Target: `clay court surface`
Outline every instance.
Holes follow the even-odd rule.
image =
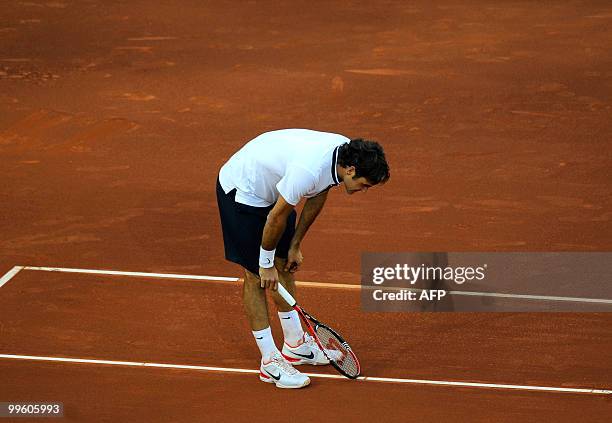
[[[362,251],[610,251],[612,207],[610,184],[612,116],[612,7],[607,1],[513,2],[443,0],[403,2],[208,2],[30,1],[2,2],[0,11],[0,278],[17,265],[240,277],[239,269],[224,261],[214,193],[216,173],[224,161],[245,142],[264,131],[289,127],[310,128],[375,139],[383,143],[393,171],[388,185],[349,197],[337,188],[304,242],[305,263],[296,279],[318,283],[300,287],[300,303],[345,334],[362,360],[364,377],[493,384],[501,387],[478,387],[324,378],[332,369],[303,368],[316,375],[307,389],[287,392],[259,382],[256,374],[171,367],[0,358],[0,401],[62,401],[67,421],[349,421],[599,422],[612,415],[612,401],[607,394],[503,388],[508,385],[612,390],[612,317],[609,313],[503,314],[455,313],[363,313],[358,291],[321,284],[358,284]],[[240,305],[240,283],[22,270],[0,288],[0,355],[36,356],[256,370],[258,354]],[[281,334],[276,317],[272,326],[278,342]]]

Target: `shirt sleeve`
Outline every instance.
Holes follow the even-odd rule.
[[[298,166],[289,167],[281,180],[277,183],[276,187],[280,195],[290,204],[294,206],[297,205],[304,196],[313,192],[316,183],[315,176],[308,170]]]

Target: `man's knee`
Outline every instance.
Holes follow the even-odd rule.
[[[285,282],[289,281],[293,281],[294,279],[293,273],[287,272],[289,271],[285,271],[285,267],[288,259],[275,257],[275,266],[279,275],[279,279],[280,278]]]
[[[256,291],[261,291],[260,280],[259,276],[245,269],[245,275],[242,287],[243,292],[243,296],[249,297],[259,292]]]
[[[280,271],[283,270],[285,265],[286,265],[287,259],[283,258],[275,257],[274,262],[275,266],[279,272]]]
[[[253,273],[246,269],[244,269],[245,273],[245,277],[244,281],[247,282],[254,282],[259,283],[260,281],[259,275],[257,275]]]

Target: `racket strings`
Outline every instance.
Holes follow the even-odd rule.
[[[359,366],[353,355],[347,347],[347,344],[341,341],[334,333],[324,326],[317,325],[315,331],[329,358],[333,360],[343,371],[352,376],[357,376],[359,373]]]

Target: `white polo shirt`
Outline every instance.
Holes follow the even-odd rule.
[[[312,197],[340,183],[336,171],[338,146],[351,141],[346,137],[338,134],[302,129],[286,129],[268,132],[258,136],[246,144],[225,163],[219,172],[219,182],[226,194],[236,188],[235,202],[257,207],[266,207],[276,202],[280,194],[289,204],[296,205],[304,197]]]

